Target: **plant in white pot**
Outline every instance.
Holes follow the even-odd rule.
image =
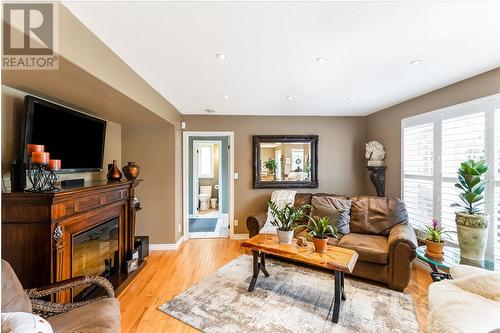
[[[277,227],[277,235],[280,243],[286,244],[290,244],[293,238],[294,229],[298,221],[302,221],[305,217],[304,210],[311,207],[307,204],[299,207],[294,207],[292,204],[288,203],[282,208],[280,209],[276,203],[272,201],[269,201],[268,204],[271,210],[271,213],[274,218],[271,222],[271,224]]]
[[[461,164],[458,170],[458,182],[454,186],[463,191],[458,195],[462,202],[452,204],[453,207],[460,207],[464,210],[456,213],[456,223],[458,240],[462,257],[467,259],[479,261],[484,260],[484,255],[487,241],[489,216],[483,213],[481,207],[484,196],[482,194],[488,181],[483,180],[482,176],[487,172],[488,168],[485,160],[475,161],[471,159]]]

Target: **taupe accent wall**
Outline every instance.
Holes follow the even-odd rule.
[[[235,159],[235,170],[239,175],[239,179],[235,181],[235,218],[239,221],[234,233],[247,233],[246,222],[247,215],[266,210],[266,203],[269,199],[272,189],[252,189],[252,135],[281,134],[314,134],[319,135],[319,188],[298,190],[304,192],[325,192],[352,195],[365,194],[364,144],[366,137],[366,117],[283,117],[261,116],[224,116],[209,115],[205,116],[183,116],[187,126],[186,131],[233,131],[235,143],[234,149]]]
[[[490,95],[500,92],[500,68],[498,68],[434,91],[424,95],[372,114],[366,117],[367,123],[367,139],[380,141],[385,146],[386,152],[387,177],[386,184],[386,196],[400,196],[401,192],[401,119],[418,114],[436,110]],[[374,188],[367,178],[366,187],[370,194],[375,194]]]

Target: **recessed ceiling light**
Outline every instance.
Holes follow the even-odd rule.
[[[326,63],[327,61],[327,59],[323,57],[318,57],[317,59],[316,57],[316,62],[322,63]]]
[[[205,109],[205,112],[210,113],[215,113],[216,110],[214,109]]]
[[[222,95],[222,98],[227,99],[229,99],[229,95]]]
[[[418,60],[414,60],[409,63],[411,65],[417,65],[421,64],[422,61],[417,59]]]
[[[286,96],[287,101],[288,100],[292,100],[294,98],[291,96]]]
[[[225,54],[219,53],[215,55],[217,56],[216,57],[221,60],[225,60],[227,57]]]

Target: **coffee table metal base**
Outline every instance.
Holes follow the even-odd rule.
[[[332,322],[338,323],[339,316],[340,312],[341,302],[346,300],[346,296],[344,290],[344,272],[336,270],[334,270],[335,283],[334,292],[334,297],[328,313],[329,316],[333,305]],[[265,258],[266,254],[263,252],[252,250],[253,258],[253,273],[251,281],[249,286],[248,291],[251,292],[255,289],[256,282],[260,271],[262,271],[266,277],[269,277],[270,275],[266,269],[265,264]]]

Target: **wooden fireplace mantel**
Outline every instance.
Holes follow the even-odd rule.
[[[132,201],[135,190],[141,180],[108,183],[107,181],[98,181],[86,182],[83,187],[63,189],[59,192],[47,193],[10,192],[2,193],[2,258],[10,263],[20,280],[24,288],[38,287],[64,280],[72,277],[72,236],[81,232],[90,229],[111,219],[119,218],[119,263],[121,268],[125,270],[125,262],[129,259],[134,246],[135,216],[136,212]],[[60,301],[68,301],[72,296],[68,293],[62,293]]]

